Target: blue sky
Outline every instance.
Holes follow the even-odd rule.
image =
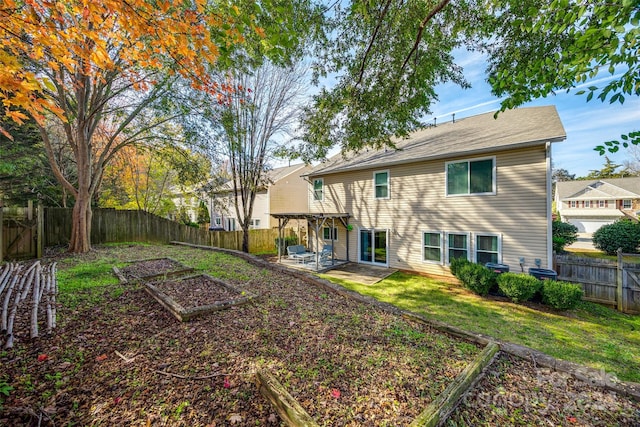
[[[619,139],[621,134],[640,129],[640,97],[629,96],[623,105],[604,103],[597,99],[586,102],[586,95],[575,95],[577,89],[568,93],[564,91],[534,101],[524,106],[556,105],[567,135],[566,141],[552,144],[552,158],[554,167],[566,169],[577,177],[587,175],[589,171],[601,169],[605,159],[593,148],[607,140]],[[436,116],[438,124],[451,120],[451,113],[456,112],[456,119],[498,110],[499,106],[499,99],[492,95],[485,76],[486,62],[482,55],[476,53],[462,52],[457,54],[458,64],[464,67],[464,75],[471,84],[473,88],[464,90],[453,84],[445,84],[436,88],[440,101],[432,107],[433,116],[427,116],[427,122]],[[622,148],[618,153],[608,155],[611,160],[620,164],[630,155]],[[601,78],[584,85],[589,86],[593,84],[602,86]]]

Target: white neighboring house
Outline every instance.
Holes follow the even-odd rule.
[[[256,193],[250,229],[266,229],[277,227],[277,219],[270,217],[271,213],[278,213],[295,211],[302,213],[308,212],[308,201],[307,194],[308,182],[301,176],[309,171],[311,167],[304,164],[298,164],[290,166],[275,168],[267,172],[266,180],[267,184]],[[212,229],[223,229],[227,231],[235,231],[241,229],[236,213],[232,182],[228,181],[218,190],[211,193],[209,200],[209,208]]]
[[[637,220],[640,212],[640,177],[605,179],[557,182],[555,195],[556,207],[562,221],[571,223],[577,227],[579,233],[592,234],[602,226],[613,222],[618,219],[626,217]]]
[[[178,216],[181,208],[184,207],[187,215],[192,222],[197,222],[198,216],[198,208],[201,200],[201,194],[192,186],[181,189],[174,189],[172,192],[171,199],[176,208],[170,216],[172,220],[179,220]]]

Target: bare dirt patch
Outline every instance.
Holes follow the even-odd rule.
[[[125,264],[128,260],[167,256],[261,298],[181,324],[136,284],[119,284],[114,278],[96,287],[65,292],[62,280],[57,334],[34,341],[19,341],[13,350],[0,353],[0,388],[5,384],[12,387],[0,408],[0,425],[21,425],[242,426],[283,426],[269,402],[257,391],[253,375],[256,370],[269,370],[322,426],[364,426],[405,425],[436,397],[478,352],[480,348],[376,307],[328,291],[299,278],[255,266],[228,255],[182,247],[120,246],[99,249],[74,259],[58,255],[59,269],[71,271],[85,260],[101,261],[106,265]],[[579,389],[558,386],[554,374],[539,370],[531,362],[508,357],[492,367],[450,421],[448,425],[548,425],[549,405],[568,401],[567,390],[578,394],[584,412],[558,412],[553,425],[637,425],[639,403],[587,384]],[[530,390],[532,398],[512,411],[507,401],[485,405],[486,398]],[[77,271],[66,280],[94,280]],[[574,388],[574,380],[566,380]]]

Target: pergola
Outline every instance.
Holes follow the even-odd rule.
[[[278,220],[278,228],[279,242],[283,242],[283,230],[287,223],[292,219],[302,219],[307,220],[309,226],[314,228],[316,242],[315,246],[316,250],[316,270],[319,270],[319,262],[320,252],[318,251],[319,243],[319,235],[320,229],[326,225],[331,225],[331,241],[332,249],[334,246],[334,235],[333,231],[337,220],[348,230],[350,214],[346,213],[278,213],[270,215]],[[346,236],[346,258],[349,259],[349,234],[347,231]],[[281,248],[281,244],[278,244],[278,259],[280,263],[282,257]],[[331,258],[332,266],[335,263],[334,256],[332,251]]]

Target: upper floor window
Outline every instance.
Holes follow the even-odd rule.
[[[585,201],[584,202],[584,208],[590,208],[591,206],[591,201],[587,200]]]
[[[452,162],[446,162],[446,195],[452,195],[481,194],[495,194],[495,157],[482,159]]]
[[[259,228],[260,226],[260,219],[255,218],[250,220],[250,228]]]
[[[440,263],[442,262],[442,234],[439,232],[423,232],[423,260],[426,261]]]
[[[332,227],[323,227],[323,239],[326,240],[332,240],[337,241],[338,239],[338,232],[336,227],[330,228]],[[333,230],[333,237],[331,231],[331,230]]]
[[[624,199],[622,203],[622,209],[632,209],[632,200],[630,199]]]
[[[217,226],[221,226],[222,222],[222,218],[220,217],[216,217],[214,221],[215,225]]]
[[[374,173],[374,177],[375,199],[389,199],[389,171],[382,171]]]
[[[598,207],[601,208],[605,208],[606,206],[606,201],[604,200],[599,200],[598,203]]]
[[[576,208],[576,201],[571,201],[570,203],[570,207],[572,208]]]
[[[323,178],[318,178],[320,179],[314,179],[313,184],[313,192],[314,200],[317,201],[322,201],[323,199],[324,191],[323,186],[324,188]]]

